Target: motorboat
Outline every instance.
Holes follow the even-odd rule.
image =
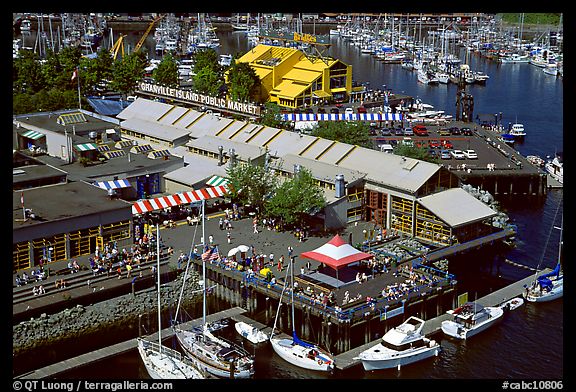
[[[442,321],[441,328],[444,334],[459,339],[467,339],[483,331],[493,325],[503,317],[503,310],[500,306],[491,307],[482,305],[476,302],[468,302],[456,309],[447,312],[452,315],[452,319]]]
[[[282,304],[282,297],[288,286],[288,279],[285,279],[285,283],[280,298],[279,304],[270,338],[270,342],[276,354],[286,361],[296,366],[310,370],[323,371],[328,372],[333,370],[334,366],[334,360],[331,354],[317,345],[299,339],[295,330],[294,303],[293,272],[291,272],[291,306],[292,324],[293,328],[292,333],[292,337],[282,337],[274,334],[278,317],[280,313],[280,307]],[[293,263],[290,262],[286,271],[287,276],[289,271],[293,271]]]
[[[557,76],[558,74],[558,67],[557,63],[549,63],[543,68],[543,72],[546,74],[553,76]]]
[[[255,344],[261,343],[266,341],[269,339],[268,335],[259,329],[247,323],[241,321],[235,323],[235,328],[238,333],[242,336],[247,339],[251,342]]]
[[[530,59],[528,55],[523,55],[516,53],[511,54],[511,55],[500,58],[500,63],[503,64],[514,63],[512,64],[519,63],[527,63],[531,60]]]
[[[141,337],[137,338],[137,345],[140,356],[150,377],[154,379],[205,379],[204,374],[191,362],[183,355],[178,351],[167,347],[162,344],[162,340],[160,288],[160,246],[159,227],[158,224],[156,229],[157,259],[157,290],[158,296],[157,300],[158,306],[158,343]]]
[[[524,299],[520,297],[515,297],[501,304],[500,307],[506,311],[507,310],[514,310],[518,308],[524,304]]]
[[[547,302],[559,298],[563,296],[563,274],[562,267],[560,262],[562,246],[562,235],[561,233],[558,250],[558,261],[555,267],[551,272],[538,276],[536,275],[530,286],[526,287],[526,291],[524,295],[527,301],[532,302]],[[563,220],[561,225],[559,228],[562,234],[563,230]],[[540,264],[545,257],[542,257]],[[558,208],[559,211],[560,204]],[[545,249],[543,254],[545,254]]]
[[[510,130],[508,131],[508,135],[509,134],[516,137],[522,137],[526,136],[526,131],[525,133],[524,125],[519,123],[514,123],[516,124],[512,124]]]
[[[549,174],[555,179],[563,185],[563,157],[562,153],[557,153],[555,157],[551,160],[544,164],[545,171]]]
[[[356,359],[361,361],[364,368],[366,371],[394,368],[400,370],[401,366],[406,365],[438,355],[441,350],[439,343],[424,336],[422,331],[425,321],[412,315],[404,322],[386,333],[378,344],[360,353]]]

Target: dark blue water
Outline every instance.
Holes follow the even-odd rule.
[[[441,342],[442,352],[438,357],[405,367],[400,372],[393,370],[366,373],[360,365],[344,371],[339,371],[329,376],[296,368],[276,356],[268,344],[256,349],[256,379],[317,378],[358,379],[472,379],[495,380],[527,379],[532,380],[564,378],[563,298],[554,302],[541,304],[528,304],[508,314],[500,324],[464,342],[447,339],[440,335],[435,338]],[[563,81],[544,74],[541,69],[528,64],[511,64],[501,65],[476,55],[471,55],[468,60],[472,70],[483,71],[491,77],[485,86],[468,86],[468,92],[474,96],[474,114],[503,112],[503,124],[518,122],[523,123],[528,134],[523,143],[515,147],[524,155],[534,154],[545,157],[563,149]],[[518,226],[517,247],[506,254],[506,258],[530,267],[553,267],[556,263],[559,232],[550,228],[560,224],[560,216],[555,216],[556,210],[563,197],[563,190],[551,190],[542,202],[531,202],[521,198],[501,202],[512,222]],[[398,65],[388,65],[360,53],[359,49],[348,44],[338,45],[338,41],[332,37],[333,44],[328,53],[353,66],[354,79],[360,82],[370,82],[371,88],[380,88],[384,85],[393,91],[417,97],[448,114],[455,115],[456,85],[425,86],[417,82],[415,73],[403,69]],[[64,375],[69,378],[147,378],[146,372],[136,351],[105,360],[98,364],[98,370],[82,368]],[[220,53],[234,53],[247,50],[248,46],[243,33],[220,33],[221,43]],[[517,280],[532,274],[529,270],[506,263],[500,263],[497,272],[504,282]],[[484,255],[480,252],[467,260],[475,272],[474,265],[485,265]],[[461,276],[460,279],[482,279],[487,276],[485,270],[476,275]],[[241,339],[231,327],[224,334],[240,343]],[[317,33],[323,33],[317,26]]]

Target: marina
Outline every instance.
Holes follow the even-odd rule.
[[[340,27],[330,31],[330,54],[354,65],[354,75],[374,75],[351,101],[321,105],[324,111],[343,116],[384,113],[392,107],[401,120],[374,120],[371,149],[318,139],[305,132],[253,126],[250,116],[227,118],[232,111],[215,114],[217,104],[206,112],[205,106],[140,90],[131,106],[134,112],[150,112],[149,122],[172,132],[188,123],[189,151],[217,158],[219,153],[202,140],[217,139],[225,151],[237,151],[229,159],[270,159],[255,155],[255,146],[282,146],[280,155],[276,150],[273,162],[286,155],[288,161],[273,168],[287,172],[314,159],[313,169],[338,191],[340,174],[357,189],[347,188],[345,209],[335,204],[332,210],[349,221],[338,230],[342,240],[332,231],[314,229],[303,242],[289,232],[265,229],[253,236],[251,219],[247,215],[234,222],[233,245],[251,245],[271,256],[267,272],[253,267],[256,254],[223,257],[232,246],[216,221],[227,214],[223,207],[211,206],[209,228],[221,257],[204,264],[200,252],[191,252],[190,264],[195,276],[205,273],[210,292],[208,322],[227,320],[249,324],[270,336],[293,341],[296,335],[311,346],[326,349],[334,369],[329,373],[336,378],[419,378],[470,377],[491,378],[504,376],[507,370],[473,374],[464,369],[448,370],[449,357],[474,360],[476,341],[487,343],[487,335],[496,341],[510,327],[534,326],[526,317],[542,319],[543,305],[527,303],[514,312],[507,311],[535,278],[528,270],[549,275],[556,263],[548,259],[545,266],[533,256],[542,253],[542,232],[550,228],[550,209],[562,200],[562,156],[555,153],[562,142],[562,114],[548,127],[534,121],[529,108],[514,114],[509,107],[514,98],[493,99],[501,75],[512,73],[509,67],[519,67],[543,83],[563,84],[561,77],[534,76],[539,67],[523,63],[501,66],[482,50],[465,55],[471,69],[490,76],[481,82],[469,82],[464,90],[456,83],[418,83],[418,74],[407,70],[401,60],[370,54],[360,41],[348,40]],[[363,372],[359,354],[383,340],[382,336],[412,316],[426,320],[421,334],[437,342],[441,349],[419,366],[397,365],[394,369]],[[398,192],[393,173],[376,180],[370,169],[352,165],[358,154],[404,144],[420,146],[438,157],[439,173]],[[24,379],[85,377],[90,363],[129,360],[134,368],[131,377],[147,378],[142,364],[135,361],[137,341],[133,335],[118,334],[123,341],[82,355],[71,349],[68,359],[57,360],[59,354],[49,353],[55,363],[14,375]],[[441,334],[441,324],[463,303],[462,294],[483,307],[503,306],[503,320],[462,347]],[[237,343],[255,356],[253,378],[327,378],[316,371],[285,364],[267,341],[254,344],[231,324],[214,335]],[[223,64],[233,60],[228,55],[251,46],[239,25],[227,32],[227,23],[213,16],[205,20],[205,31],[217,32],[213,42]],[[56,312],[67,301],[38,301],[24,288],[14,288],[13,316],[22,322],[47,312]],[[336,266],[317,258],[307,259],[305,255],[341,240],[371,257]],[[93,281],[108,292],[92,296],[105,302],[107,296],[144,292],[155,284],[147,275],[137,286],[101,276]],[[189,248],[190,224],[181,218],[164,221],[165,242],[178,250]],[[128,112],[118,123],[128,141],[150,140],[155,150],[171,141],[160,136],[166,132],[140,134]],[[284,258],[287,243],[297,247],[291,268],[294,278],[289,281],[272,260],[273,255]],[[85,289],[89,274],[70,279],[70,294],[77,303],[91,304]],[[282,114],[292,116],[294,125],[301,120],[318,122],[322,112],[313,104],[303,112],[287,109]],[[162,274],[170,280],[183,271],[175,256],[162,258]],[[470,203],[469,214],[454,219],[455,211],[447,208],[451,200]],[[558,101],[541,96],[541,111],[554,112],[562,104],[561,88]],[[318,32],[335,26],[308,22],[295,25],[301,35],[311,28]],[[182,349],[170,327],[161,332],[166,347]],[[415,165],[410,158],[403,169],[416,174],[428,167],[424,162]],[[166,150],[184,161],[189,159],[183,145]],[[545,377],[556,378],[562,373],[562,366],[544,370]],[[192,320],[182,324],[183,330],[199,326],[197,307]],[[454,103],[464,106],[464,118],[452,116]],[[562,320],[562,311],[555,300],[548,305]],[[403,105],[419,104],[426,110],[400,110]],[[431,191],[434,180],[448,187],[440,192]],[[396,28],[417,31],[420,25],[416,22]],[[166,182],[166,191],[157,200],[175,196]],[[448,144],[451,152],[448,158],[440,157]],[[513,125],[523,125],[524,134],[520,136]],[[336,162],[326,176],[324,164]],[[442,228],[427,231],[429,221]],[[151,26],[149,20],[126,22]],[[139,200],[133,208],[148,208]],[[391,33],[392,42],[402,37]],[[563,341],[562,331],[554,339]],[[483,210],[498,207],[496,213]],[[158,340],[158,333],[146,338]],[[464,159],[454,154],[462,150]],[[262,357],[273,358],[265,364]]]

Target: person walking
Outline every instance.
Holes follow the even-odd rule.
[[[227,235],[227,241],[229,245],[231,242],[231,234],[228,230]]]

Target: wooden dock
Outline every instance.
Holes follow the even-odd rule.
[[[484,306],[497,306],[515,297],[521,296],[525,290],[525,286],[530,284],[534,278],[534,274],[523,279],[513,283],[505,287],[476,300],[480,304]],[[343,370],[359,364],[361,361],[353,359],[363,351],[377,344],[380,340],[380,338],[373,341],[340,354],[335,357],[335,362],[336,368]],[[425,322],[422,333],[427,336],[437,333],[441,330],[441,322],[450,318],[449,314],[445,313],[441,315]],[[552,269],[546,269],[539,272],[537,276],[550,272]]]
[[[77,368],[92,364],[101,360],[133,350],[137,347],[137,339],[134,338],[129,340],[106,347],[53,364],[41,368],[16,377],[20,379],[43,379],[52,378],[61,373]],[[235,307],[212,314],[206,316],[207,322],[212,322],[228,318],[234,318],[246,312],[245,308]],[[191,328],[200,324],[203,320],[199,318],[182,324],[185,329]],[[162,330],[162,337],[169,338],[175,334],[171,327]],[[157,340],[158,332],[148,336],[152,340]]]

